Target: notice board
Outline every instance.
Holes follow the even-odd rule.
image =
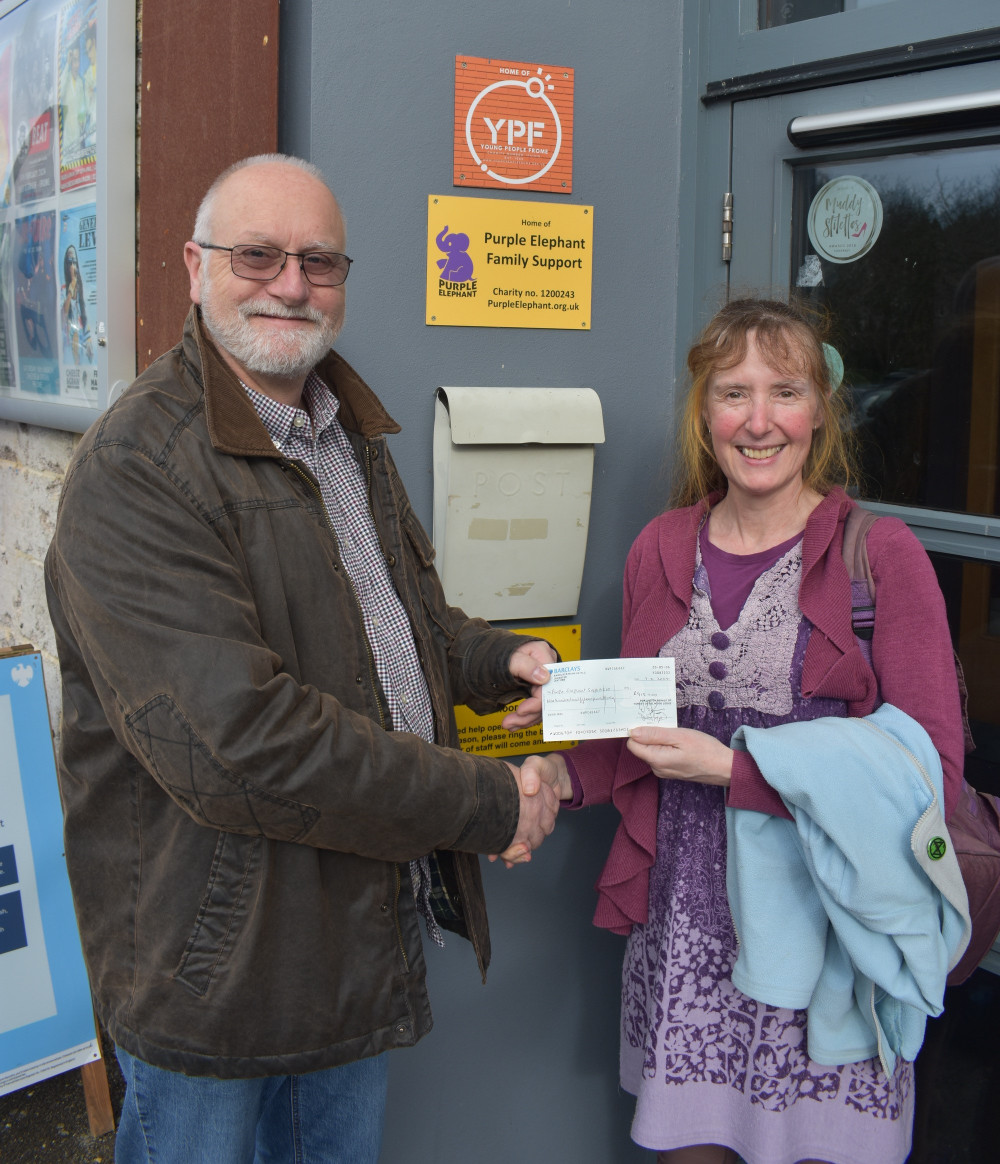
[[[135,376],[135,64],[136,0],[0,0],[0,418],[83,432]]]
[[[38,653],[0,654],[0,1095],[101,1058],[87,973],[84,964],[63,851],[62,819],[41,658]]]

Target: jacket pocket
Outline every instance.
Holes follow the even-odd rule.
[[[219,833],[208,882],[195,924],[173,977],[200,996],[204,996],[227,952],[235,942],[246,916],[251,895],[247,889],[253,881],[260,862],[261,839],[245,837],[230,833]]]

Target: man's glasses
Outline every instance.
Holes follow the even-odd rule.
[[[313,285],[330,287],[342,285],[347,279],[352,261],[348,256],[332,251],[318,250],[303,252],[287,252],[279,248],[257,244],[243,244],[232,247],[219,246],[214,244],[195,243],[202,248],[229,252],[233,274],[241,278],[256,281],[271,281],[280,274],[289,258],[296,258],[306,279]]]

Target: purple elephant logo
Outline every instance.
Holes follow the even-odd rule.
[[[473,274],[473,262],[467,251],[470,241],[468,235],[461,233],[448,234],[447,224],[436,238],[437,248],[446,254],[445,258],[437,260],[437,264],[441,270],[440,279],[452,282],[465,282],[471,279]]]

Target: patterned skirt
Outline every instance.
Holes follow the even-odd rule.
[[[632,928],[622,973],[621,1086],[638,1098],[631,1136],[639,1145],[660,1150],[711,1142],[733,1148],[749,1164],[793,1164],[807,1158],[838,1164],[902,1164],[910,1150],[914,1093],[912,1064],[899,1059],[893,1078],[887,1080],[876,1059],[835,1068],[812,1062],[806,1051],[806,1013],[762,1004],[737,991],[729,978],[738,948],[726,895],[726,832],[723,790],[717,787],[666,780],[661,783],[656,864],[650,875],[650,913],[647,925]]]

